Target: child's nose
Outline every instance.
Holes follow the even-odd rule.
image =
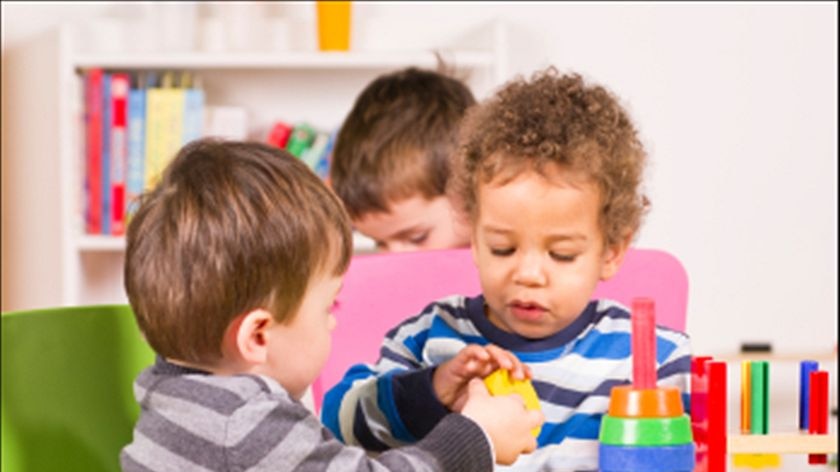
[[[526,253],[521,256],[518,262],[514,276],[514,282],[518,284],[529,286],[540,286],[546,284],[546,276],[543,265],[543,261],[539,254]]]

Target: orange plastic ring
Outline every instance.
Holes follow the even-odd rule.
[[[660,387],[653,389],[636,389],[631,385],[614,386],[611,392],[608,414],[613,417],[632,418],[656,418],[675,417],[683,414],[683,407],[680,390],[676,387]]]

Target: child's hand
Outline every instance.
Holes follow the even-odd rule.
[[[539,410],[527,410],[521,396],[516,394],[497,396],[490,396],[483,382],[476,378],[468,382],[468,396],[461,413],[479,424],[489,436],[495,449],[495,461],[500,464],[508,465],[514,462],[521,453],[528,453],[534,451],[537,445],[536,439],[530,432],[541,425],[544,420],[544,415]]]
[[[474,378],[483,378],[499,368],[507,370],[511,373],[511,378],[521,380],[531,377],[530,369],[525,365],[512,353],[497,346],[490,344],[482,346],[472,344],[465,347],[454,357],[438,366],[435,370],[433,377],[433,388],[439,400],[448,408],[453,411],[460,412],[466,400],[467,388],[469,381]]]

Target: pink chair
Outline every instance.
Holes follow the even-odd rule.
[[[430,302],[451,294],[474,296],[481,292],[476,268],[469,248],[399,253],[380,253],[354,256],[348,269],[335,311],[338,323],[333,335],[332,354],[312,388],[315,409],[319,412],[324,392],[338,383],[351,365],[362,362],[373,363],[377,359],[381,342],[386,332],[403,320],[417,314]],[[681,331],[685,328],[688,288],[687,275],[682,265],[674,256],[659,250],[633,248],[629,250],[618,273],[610,280],[599,284],[595,292],[595,298],[610,298],[630,307],[633,298],[642,296],[654,298],[657,324]]]

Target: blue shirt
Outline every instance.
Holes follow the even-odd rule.
[[[569,326],[546,338],[534,340],[501,330],[485,317],[484,297],[451,296],[431,303],[420,314],[401,323],[385,336],[376,365],[358,364],[351,367],[340,383],[326,393],[322,410],[322,421],[338,437],[347,443],[378,451],[414,442],[425,436],[449,410],[434,395],[431,380],[434,367],[453,357],[468,344],[494,344],[512,352],[531,369],[535,388],[545,417],[534,453],[522,455],[514,465],[497,470],[596,470],[598,438],[601,416],[607,412],[610,392],[613,386],[630,383],[632,378],[630,313],[625,306],[610,300],[593,300]],[[684,405],[688,404],[687,392],[690,380],[690,344],[686,334],[657,325],[656,332],[657,384],[676,386],[684,392]]]

